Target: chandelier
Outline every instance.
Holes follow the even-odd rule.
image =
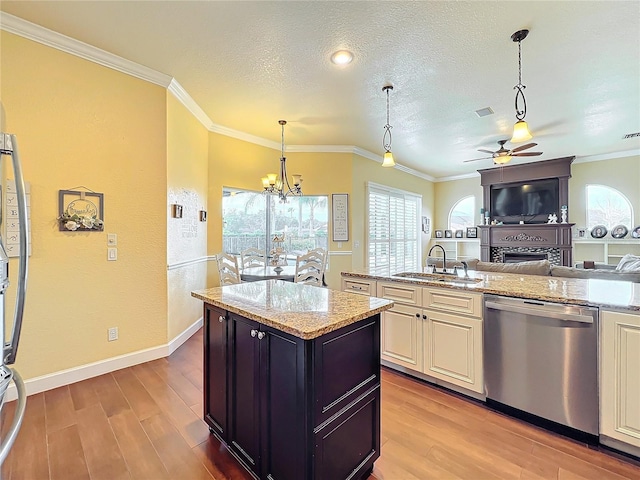
[[[286,159],[284,153],[285,149],[284,138],[284,126],[288,123],[284,120],[278,120],[282,130],[281,137],[281,147],[280,170],[279,176],[270,172],[266,177],[262,177],[262,184],[264,189],[263,194],[277,195],[282,203],[286,203],[288,195],[303,196],[301,188],[302,176],[298,174],[293,174],[292,177],[293,188],[291,185],[287,175],[286,166]]]
[[[385,131],[383,137],[383,147],[385,150],[382,166],[385,167],[391,167],[395,166],[395,162],[391,150],[391,144],[392,140],[391,131],[392,127],[389,122],[389,91],[394,89],[392,85],[387,85],[382,88],[383,92],[386,92],[387,98],[386,104],[387,122],[384,128]]]
[[[529,140],[533,137],[529,131],[527,123],[524,119],[526,115],[526,100],[524,94],[524,90],[526,87],[522,85],[521,76],[521,41],[527,37],[529,30],[524,29],[516,32],[511,36],[512,41],[518,43],[518,58],[519,64],[518,69],[519,73],[518,84],[513,88],[516,90],[515,103],[516,117],[517,121],[514,126],[513,135],[511,139],[511,143],[517,143]],[[519,100],[522,104],[522,109],[519,108]]]

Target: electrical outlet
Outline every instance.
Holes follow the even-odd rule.
[[[108,341],[114,341],[118,339],[118,327],[112,327],[108,329]]]

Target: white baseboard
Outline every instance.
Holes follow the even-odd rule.
[[[203,323],[202,317],[166,344],[126,354],[64,370],[25,380],[27,395],[31,395],[74,383],[125,368],[157,359],[169,356],[195,333],[199,330]],[[17,392],[14,384],[10,384],[7,390],[5,400],[10,401],[17,399]]]

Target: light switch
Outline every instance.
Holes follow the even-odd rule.
[[[117,259],[117,248],[108,248],[108,261],[116,261]]]
[[[107,245],[110,246],[116,246],[117,244],[117,234],[110,233],[108,234],[107,235]]]

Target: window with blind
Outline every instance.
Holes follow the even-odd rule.
[[[414,194],[370,183],[368,189],[368,269],[371,274],[380,275],[390,275],[404,271],[420,271],[419,253],[420,251],[419,220],[421,197]]]

